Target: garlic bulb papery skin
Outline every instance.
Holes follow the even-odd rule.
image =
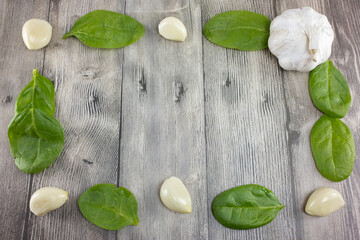
[[[302,72],[308,72],[312,70],[320,64],[325,62],[329,57],[331,53],[331,48],[334,37],[334,32],[326,16],[318,13],[309,7],[302,7],[302,8],[286,10],[272,21],[270,27],[270,36],[268,42],[268,46],[272,54],[274,54],[278,59],[281,67],[286,70],[294,70]]]
[[[187,189],[183,183],[179,178],[175,177],[171,177],[167,179],[166,179],[162,185],[160,191],[160,197],[165,206],[171,210],[182,213],[191,213],[192,211],[192,204],[190,195]]]
[[[307,202],[305,209],[306,213],[313,216],[326,216],[338,210],[344,206],[345,202],[340,193],[336,190],[332,188],[324,187],[318,189],[312,193]]]

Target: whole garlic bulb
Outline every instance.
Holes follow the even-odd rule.
[[[327,60],[331,53],[331,47],[334,37],[334,32],[326,16],[318,13],[309,7],[304,7],[300,8],[287,10],[273,20],[270,26],[270,36],[268,42],[268,46],[271,52],[278,58],[280,66],[286,70],[296,70],[302,72],[308,72]]]

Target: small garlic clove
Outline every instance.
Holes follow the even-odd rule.
[[[68,199],[68,193],[65,191],[59,188],[53,187],[45,187],[38,190],[31,196],[30,203],[30,209],[34,214],[38,216],[42,216],[46,214],[51,211],[61,207]]]
[[[338,210],[344,206],[345,202],[342,197],[340,193],[336,190],[332,188],[320,188],[318,189],[312,193],[307,202],[305,209],[306,213],[313,216],[326,216]]]
[[[166,179],[162,185],[160,191],[160,196],[162,201],[167,208],[176,212],[185,213],[191,213],[192,211],[192,204],[190,195],[188,191],[183,183],[179,178],[175,177],[171,177],[167,179]]]
[[[174,17],[167,17],[161,21],[158,27],[160,35],[169,40],[176,41],[183,41],[185,40],[187,36],[187,32],[186,28],[182,22],[178,19]]]
[[[22,34],[23,40],[26,46],[29,50],[35,50],[40,49],[44,47],[50,42],[52,35],[52,27],[47,21],[39,19],[29,19],[23,26],[22,30]]]

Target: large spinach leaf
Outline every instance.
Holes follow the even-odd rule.
[[[319,110],[328,115],[332,117],[339,118],[343,118],[349,110],[351,103],[351,96],[349,88],[346,80],[342,74],[336,69],[331,61],[328,61],[316,67],[310,74],[309,88],[311,97],[314,104]]]
[[[128,225],[136,225],[139,223],[137,202],[132,193],[123,187],[118,188],[112,184],[98,184],[92,187],[91,187],[80,196],[78,200],[79,209],[85,218],[92,223],[102,228],[109,230],[118,230]]]
[[[120,48],[132,44],[143,36],[145,32],[145,29],[143,25],[131,17],[115,12],[104,10],[95,10],[79,18],[69,32],[64,35],[63,40],[71,36],[75,36],[76,37],[88,46],[100,48]]]
[[[245,11],[229,11],[217,15],[208,21],[204,27],[203,32],[206,38],[210,41],[216,44],[224,47],[237,49],[240,50],[255,50],[267,48],[268,44],[268,40],[270,33],[270,25],[271,21],[265,16],[253,12]]]
[[[355,145],[353,137],[349,128],[341,120],[324,115],[323,115],[314,125],[311,131],[311,148],[315,161],[317,167],[320,173],[326,178],[332,181],[341,181],[347,178],[352,173],[355,157]]]
[[[212,209],[213,214],[217,221],[226,227],[234,229],[250,229],[260,227],[269,223],[274,219],[279,211],[284,207],[270,190],[262,186],[253,184],[244,185],[233,188],[221,193],[213,200]]]
[[[63,130],[60,124],[53,116],[55,109],[55,93],[53,84],[50,80],[40,75],[36,68],[33,72],[33,77],[31,81],[23,90],[19,95],[16,102],[15,115],[10,124],[8,130],[8,135],[11,153],[15,160],[16,166],[21,170],[28,173],[36,173],[41,171],[48,167],[58,156],[62,150],[64,142],[64,135]]]

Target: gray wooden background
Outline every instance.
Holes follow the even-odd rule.
[[[213,15],[230,10],[249,10],[263,14],[272,19],[287,9],[308,5],[327,16],[336,34],[330,58],[347,79],[353,96],[352,106],[344,119],[353,132],[359,153],[360,147],[360,98],[359,60],[360,52],[360,0],[333,1],[319,0],[203,0],[110,0],[0,0],[0,6],[0,182],[0,239],[6,239],[181,239],[317,239],[360,239],[360,160],[356,159],[353,174],[346,180],[336,184],[323,178],[316,169],[310,150],[309,136],[311,128],[321,114],[313,105],[309,96],[307,73],[284,71],[280,68],[275,57],[267,50],[245,52],[227,49],[214,45],[202,36],[202,27]],[[17,169],[10,154],[6,128],[12,118],[17,95],[32,78],[32,69],[37,68],[45,76],[53,80],[56,90],[56,116],[65,130],[65,146],[57,160],[45,171],[32,175],[24,173]],[[226,229],[215,220],[210,209],[213,198],[228,188],[250,183],[261,184],[271,189],[285,206],[272,223],[261,228],[244,231]],[[146,34],[133,45],[121,49],[107,50],[90,48],[74,38],[61,39],[80,16],[97,9],[105,9],[123,13],[135,18],[145,26]],[[93,225],[83,218],[77,207],[77,197],[88,188],[99,183],[111,183],[126,187],[133,192],[138,201],[140,224],[123,228],[119,231],[107,231]],[[190,191],[193,202],[193,214],[177,214],[165,208],[159,197],[159,188],[163,180],[172,175],[181,178]],[[311,192],[322,186],[332,187],[341,191],[347,206],[330,216],[321,218],[308,216],[304,212],[304,205]],[[30,212],[28,206],[31,193],[44,186],[55,186],[68,190],[70,199],[63,207],[43,217],[37,217]],[[47,19],[53,27],[53,37],[48,47],[35,51],[28,51],[21,38],[22,25],[30,18]],[[184,43],[167,41],[158,34],[157,25],[166,16],[175,16],[183,21],[188,31],[188,37]]]

